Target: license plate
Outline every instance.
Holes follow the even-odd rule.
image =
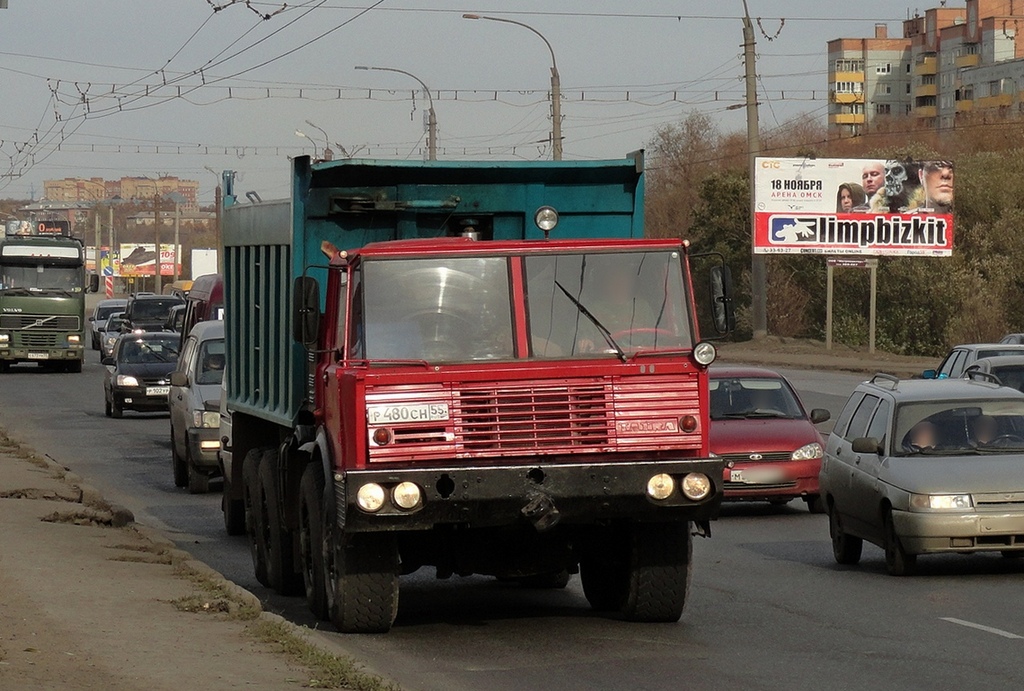
[[[783,472],[776,468],[767,467],[765,468],[754,468],[745,470],[744,481],[747,484],[775,484],[784,481],[785,477]]]
[[[49,353],[37,353],[29,352],[26,357],[31,360],[45,360],[49,359]]]
[[[743,472],[740,470],[730,470],[730,482],[739,483],[744,482]]]
[[[447,421],[449,417],[449,405],[442,403],[425,404],[377,405],[367,406],[367,417],[370,425],[405,423]]]
[[[165,386],[159,387],[147,387],[146,392],[146,396],[167,396],[169,393],[169,387]]]

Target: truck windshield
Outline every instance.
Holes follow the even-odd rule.
[[[13,264],[5,263],[0,266],[0,290],[13,289],[22,289],[37,292],[56,290],[57,291],[82,292],[83,287],[80,267],[70,266],[58,266],[42,264]]]
[[[532,353],[536,358],[554,358],[587,355],[601,356],[631,354],[641,351],[675,350],[692,347],[690,321],[686,304],[680,255],[678,251],[543,255],[525,257],[527,302]]]
[[[504,257],[447,258],[440,260],[435,257],[427,259],[365,261],[360,289],[363,297],[362,333],[357,326],[355,353],[370,360],[390,360],[463,361],[514,358],[514,352],[508,260]]]

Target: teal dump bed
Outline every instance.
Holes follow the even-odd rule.
[[[352,159],[311,164],[307,156],[293,160],[292,196],[289,200],[242,204],[226,189],[223,223],[226,338],[228,361],[228,396],[231,409],[291,427],[304,404],[305,349],[290,338],[292,281],[304,271],[326,284],[325,262],[320,246],[325,239],[342,249],[354,249],[371,242],[436,237],[474,231],[482,241],[544,238],[533,219],[538,208],[552,206],[560,216],[551,238],[638,238],[643,236],[643,158],[639,153],[614,161],[508,162],[448,161],[416,162]]]

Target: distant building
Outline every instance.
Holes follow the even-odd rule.
[[[67,178],[60,180],[44,180],[44,198],[49,201],[62,202],[96,202],[119,198],[126,201],[136,200],[140,201],[151,200],[156,196],[163,198],[169,198],[182,204],[182,208],[189,211],[198,209],[198,181],[181,179],[175,176],[162,176],[158,178],[138,177],[123,177],[118,180],[105,180],[101,178]]]
[[[192,211],[182,211],[180,218],[180,223],[190,223],[198,226],[209,227],[214,223],[216,216],[215,212]],[[129,224],[137,226],[153,226],[155,223],[155,214],[151,211],[141,211],[127,218]],[[163,211],[160,216],[162,226],[174,223],[174,215],[173,211]]]
[[[911,115],[922,125],[944,128],[954,127],[958,117],[973,112],[1004,117],[1010,109],[1021,110],[1024,92],[1024,35],[1018,35],[1018,23],[1024,19],[1024,2],[1011,0],[967,0],[965,8],[936,7],[903,22],[903,37],[890,39],[885,24],[876,24],[874,38],[841,38],[828,41],[829,108],[828,113],[829,132],[835,136],[856,136],[888,116]]]

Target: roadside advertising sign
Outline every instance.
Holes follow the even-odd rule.
[[[138,277],[154,276],[157,259],[157,254],[153,243],[120,244],[120,276],[129,278]],[[175,253],[173,244],[161,244],[160,261],[160,276],[173,276]],[[177,271],[180,275],[180,263]]]
[[[798,254],[950,257],[953,247],[953,187],[954,167],[952,161],[903,161],[872,159],[761,158],[756,158],[754,189],[755,218],[754,251],[761,254]]]

